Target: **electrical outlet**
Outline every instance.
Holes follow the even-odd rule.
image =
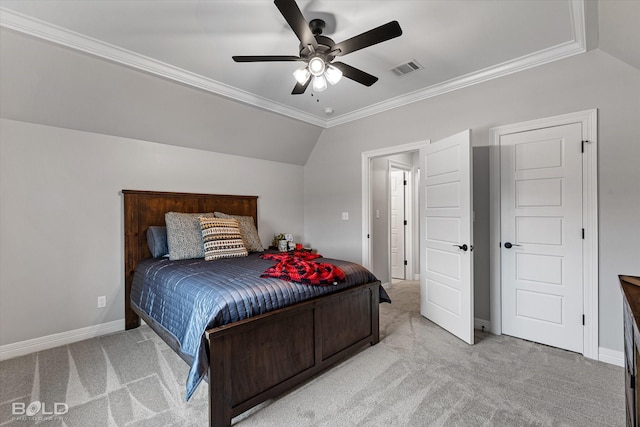
[[[349,220],[349,213],[347,212],[342,212],[342,220]]]
[[[97,307],[100,308],[104,308],[106,305],[106,296],[99,296],[97,300]]]

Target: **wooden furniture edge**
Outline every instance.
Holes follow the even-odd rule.
[[[638,387],[639,354],[638,349],[640,345],[640,277],[622,275],[618,275],[623,298],[623,314],[624,332],[623,336],[624,350],[625,403],[626,421],[627,426],[632,427],[637,427],[640,423]]]
[[[206,332],[209,343],[210,365],[209,377],[210,427],[227,427],[231,425],[232,418],[265,401],[280,395],[339,362],[344,360],[360,351],[367,345],[376,345],[379,341],[379,292],[380,280],[340,291],[227,325],[211,329]],[[313,326],[304,332],[313,337],[314,353],[314,362],[312,366],[294,373],[290,377],[247,398],[241,402],[234,402],[232,366],[236,355],[246,352],[252,343],[243,341],[235,342],[229,337],[269,327],[273,322],[283,319],[289,319],[304,313],[312,313],[314,319]],[[338,351],[323,357],[323,338],[334,333],[331,326],[324,330],[319,319],[323,310],[332,308],[335,302],[348,297],[357,296],[367,301],[369,308],[370,333],[349,343]],[[299,349],[287,347],[287,351],[296,353]],[[279,347],[274,347],[272,352],[280,352]],[[269,351],[269,347],[263,345],[262,350]]]

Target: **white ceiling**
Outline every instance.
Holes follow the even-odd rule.
[[[0,24],[6,27],[241,101],[322,127],[332,126],[472,84],[545,63],[585,51],[584,2],[577,0],[521,0],[517,1],[431,0],[355,1],[299,0],[298,4],[307,20],[327,14],[335,16],[336,31],[324,34],[339,42],[390,21],[396,19],[404,30],[401,37],[343,56],[340,60],[378,77],[379,81],[369,88],[347,79],[321,93],[313,93],[310,87],[305,94],[296,96],[290,94],[295,82],[292,72],[301,65],[297,62],[235,63],[231,55],[297,55],[299,42],[271,0],[150,1],[102,0],[1,0]],[[425,68],[404,77],[396,77],[389,69],[410,60],[415,60]],[[331,117],[324,113],[327,106],[335,110]]]

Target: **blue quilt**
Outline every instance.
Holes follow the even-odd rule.
[[[175,350],[192,363],[187,381],[186,399],[188,400],[207,373],[209,365],[207,353],[206,330],[264,313],[355,285],[377,281],[373,274],[360,265],[345,261],[322,258],[321,260],[339,267],[346,275],[345,281],[333,286],[312,286],[271,278],[260,278],[260,274],[273,265],[276,261],[260,259],[257,252],[246,257],[209,261],[199,259],[172,261],[164,258],[143,260],[136,268],[131,291],[131,305],[138,311],[143,312],[153,321],[166,330],[177,343]],[[390,302],[389,296],[380,286],[380,301]]]

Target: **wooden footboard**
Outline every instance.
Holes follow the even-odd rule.
[[[209,347],[210,426],[229,426],[233,417],[268,399],[283,394],[313,375],[359,351],[363,346],[376,344],[379,340],[379,291],[380,281],[376,281],[320,297],[259,316],[207,331]],[[126,330],[140,325],[138,314],[130,305],[130,294],[135,268],[141,260],[150,256],[146,241],[146,230],[153,225],[164,225],[165,213],[170,211],[195,213],[218,211],[236,215],[251,216],[257,220],[257,196],[218,195],[124,190],[124,234],[125,314]],[[152,319],[146,321],[175,349],[175,343],[155,325]]]
[[[209,376],[210,426],[229,426],[233,417],[268,399],[281,395],[315,374],[359,351],[363,346],[376,344],[379,340],[379,281],[352,288],[225,326],[208,330],[210,365]]]

